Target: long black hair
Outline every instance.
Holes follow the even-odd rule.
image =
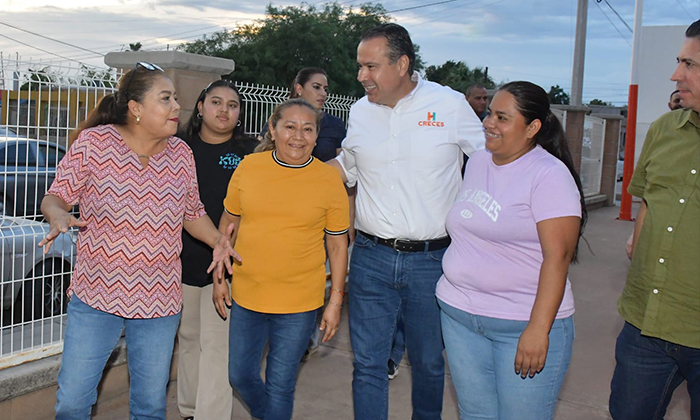
[[[241,122],[241,118],[244,114],[244,101],[235,85],[233,81],[225,79],[220,79],[211,83],[204,88],[199,95],[195,103],[194,109],[186,125],[178,135],[189,143],[200,133],[202,126],[202,117],[198,110],[199,104],[204,102],[209,93],[214,89],[218,87],[226,87],[235,92],[239,103],[239,125],[235,126],[230,139],[244,138],[248,137],[245,133],[245,128]]]
[[[498,90],[510,93],[514,98],[518,110],[528,124],[537,119],[541,121],[541,127],[534,138],[534,142],[564,163],[574,180],[580,194],[581,216],[579,235],[580,239],[587,221],[587,211],[580,178],[575,168],[564,130],[558,118],[551,112],[548,94],[538,85],[525,81],[513,81],[502,86]],[[577,262],[579,240],[576,246],[571,262]]]

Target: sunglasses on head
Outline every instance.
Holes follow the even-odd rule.
[[[135,66],[127,83],[125,90],[125,94],[128,100],[129,94],[128,96],[130,85],[134,76],[139,67],[143,67],[145,69],[149,71],[159,71],[163,72],[164,70],[159,66],[155,64],[149,62],[137,61]]]

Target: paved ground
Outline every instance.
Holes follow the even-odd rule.
[[[615,220],[620,207],[613,207],[592,211],[585,235],[593,252],[588,251],[585,244],[581,245],[580,264],[572,266],[570,275],[576,302],[576,336],[571,364],[561,393],[556,416],[556,420],[586,420],[609,419],[607,408],[610,381],[614,366],[614,347],[615,339],[623,323],[616,310],[616,301],[622,289],[629,264],[624,251],[624,244],[632,228],[632,223]],[[327,346],[323,346],[300,370],[296,395],[294,419],[315,420],[338,419],[352,419],[352,401],[351,397],[352,361],[346,317],[340,332]],[[409,419],[411,415],[410,390],[410,367],[403,364],[397,378],[390,383],[390,419]],[[128,418],[128,397],[124,396],[98,407],[94,420],[114,420]],[[666,417],[667,420],[689,420],[690,403],[686,388],[683,384],[675,393]],[[448,375],[443,414],[444,420],[457,420],[458,416],[454,391]],[[168,395],[168,420],[179,420],[176,402],[175,383],[172,383]],[[241,402],[236,400],[232,419],[250,419]]]

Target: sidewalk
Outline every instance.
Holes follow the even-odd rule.
[[[591,211],[585,235],[595,256],[591,254],[582,240],[580,247],[580,263],[571,267],[570,275],[576,303],[576,336],[571,364],[560,397],[555,419],[560,420],[587,420],[610,419],[607,409],[610,381],[614,367],[614,344],[623,323],[616,309],[616,301],[623,287],[629,263],[624,250],[624,244],[633,227],[633,223],[615,220],[619,212],[619,206]],[[330,343],[321,347],[300,369],[296,393],[294,419],[302,420],[352,419],[352,398],[351,394],[352,360],[346,312],[344,315],[340,332]],[[409,419],[411,415],[410,386],[410,368],[404,359],[398,377],[390,382],[390,397],[389,420]],[[128,394],[97,407],[95,420],[120,420],[128,418]],[[690,401],[685,384],[676,390],[665,419],[670,420],[690,420]],[[458,412],[454,390],[448,374],[446,382],[443,420],[458,420]],[[180,420],[176,399],[176,385],[173,381],[169,387],[167,420]],[[251,419],[239,400],[235,400],[233,420]]]

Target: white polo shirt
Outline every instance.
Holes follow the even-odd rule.
[[[485,139],[482,124],[463,95],[447,87],[419,78],[416,87],[393,108],[369,102],[366,96],[353,105],[350,112],[347,135],[342,144],[342,152],[337,158],[346,174],[349,186],[357,184],[356,213],[355,228],[382,238],[397,238],[413,240],[428,240],[446,236],[445,224],[446,216],[457,194],[461,181],[462,152],[468,155],[484,147]]]

